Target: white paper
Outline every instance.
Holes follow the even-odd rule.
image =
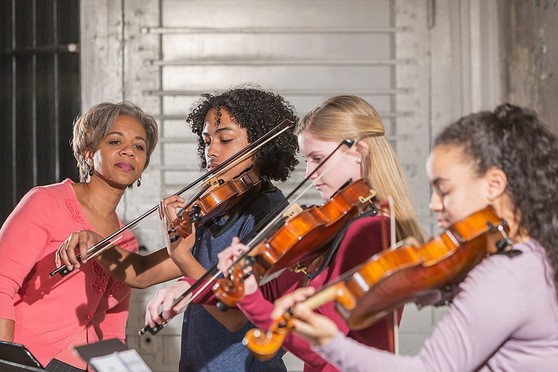
[[[94,367],[97,372],[152,372],[151,370],[141,358],[138,353],[133,349],[123,351],[121,352],[117,352],[104,356],[92,358],[89,362]]]

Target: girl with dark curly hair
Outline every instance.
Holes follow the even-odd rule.
[[[555,370],[558,363],[558,303],[557,299],[558,277],[558,210],[558,140],[532,111],[508,103],[496,108],[494,112],[482,112],[464,117],[444,130],[436,139],[427,164],[427,170],[433,190],[430,206],[437,216],[439,226],[444,228],[489,205],[508,222],[512,244],[499,254],[491,254],[472,269],[462,283],[446,315],[436,326],[433,333],[417,356],[395,356],[363,345],[344,337],[330,320],[301,305],[295,305],[295,331],[313,344],[316,351],[343,370],[362,371],[468,371],[476,370],[537,371]],[[312,294],[312,289],[304,288],[276,302],[275,317]],[[496,252],[495,247],[488,247],[489,251]]]
[[[279,95],[253,88],[236,88],[217,95],[204,94],[202,99],[187,117],[187,121],[191,126],[193,132],[199,136],[198,145],[198,151],[201,161],[201,167],[210,169],[219,162],[225,160],[222,156],[218,159],[209,149],[211,138],[207,129],[226,134],[229,130],[226,126],[232,124],[242,132],[246,132],[245,144],[249,144],[261,137],[282,121],[287,119],[294,123],[297,119],[294,108]],[[252,162],[263,176],[275,181],[285,181],[298,163],[294,155],[298,150],[297,141],[290,130],[289,133],[281,135],[258,150]],[[233,171],[229,173],[235,176],[237,172]],[[218,137],[219,142],[227,143]]]
[[[264,218],[275,206],[286,203],[284,196],[269,180],[285,181],[298,162],[295,156],[298,147],[292,129],[258,149],[253,157],[234,167],[220,177],[226,182],[250,167],[257,170],[266,180],[263,190],[236,209],[235,213],[216,219],[211,223],[197,229],[195,243],[188,239],[181,245],[174,243],[168,243],[169,250],[180,253],[172,257],[188,278],[199,278],[212,266],[217,263],[217,255],[230,244],[233,237],[247,235],[258,221]],[[198,150],[202,167],[212,170],[238,151],[262,136],[286,118],[295,124],[298,120],[293,108],[279,95],[259,89],[249,88],[236,88],[217,95],[205,94],[186,119],[192,125],[192,131],[199,136]],[[205,371],[238,370],[263,371],[286,370],[280,355],[270,361],[262,362],[254,358],[241,343],[245,331],[251,326],[239,310],[231,309],[224,314],[211,305],[192,305],[185,312],[182,333],[182,352],[179,371]],[[151,309],[158,314],[162,298],[175,298],[186,289],[193,280],[184,279],[172,286],[159,291],[147,306],[146,320],[151,326],[155,325],[149,315]],[[176,209],[185,207],[183,198],[173,196],[165,200],[168,222],[176,218]]]

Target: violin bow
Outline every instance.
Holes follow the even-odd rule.
[[[173,301],[171,309],[175,307],[188,296],[192,294],[187,304],[183,305],[174,316],[153,327],[146,325],[137,333],[141,336],[148,332],[154,336],[165,327],[168,322],[183,311],[189,303],[190,303],[197,297],[222,274],[217,268],[217,263],[210,268],[190,287]],[[246,236],[249,237],[252,231],[260,231],[257,235],[248,242],[241,240],[241,244],[254,244],[250,249],[237,258],[231,265],[230,271],[240,262],[248,257],[250,252],[256,247],[255,241],[259,241],[268,230],[275,226],[275,224],[282,216],[281,211],[285,211],[289,206],[285,207],[278,205],[259,222]],[[321,168],[334,153],[343,146],[347,146],[350,149],[356,141],[346,139],[341,142],[314,170],[287,195],[285,199],[288,200]],[[294,201],[298,200],[312,185],[311,183]],[[162,312],[158,315],[162,318]],[[197,292],[193,293],[197,288]]]
[[[395,355],[399,355],[399,335],[398,314],[398,310],[396,309],[387,317],[388,327],[388,338],[390,351],[392,351]],[[393,199],[390,194],[387,198],[389,213],[390,242],[389,249],[384,236],[384,250],[387,249],[392,250],[397,249],[396,226],[396,221],[395,217]]]
[[[180,195],[201,183],[205,182],[210,176],[214,177],[223,173],[237,164],[244,160],[265,144],[278,136],[294,125],[294,123],[287,118],[261,137],[242,149],[222,163],[213,169],[207,172],[172,195]],[[111,240],[126,230],[135,228],[139,223],[147,217],[155,212],[159,209],[159,203],[152,208],[94,245],[87,250],[87,259],[93,258],[104,252],[105,250],[114,246],[111,242]],[[48,274],[50,279],[57,274],[65,276],[71,272],[64,264]],[[77,259],[81,261],[81,254],[77,254]]]

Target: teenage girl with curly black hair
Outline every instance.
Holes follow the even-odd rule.
[[[256,170],[264,181],[260,191],[237,204],[234,209],[199,226],[193,226],[193,234],[185,238],[172,243],[167,238],[167,248],[146,256],[129,253],[117,248],[101,255],[99,261],[115,276],[129,285],[142,288],[184,275],[178,282],[157,292],[155,298],[169,292],[179,294],[217,262],[217,254],[229,245],[234,236],[243,237],[250,233],[254,226],[277,206],[287,204],[282,192],[272,184],[270,180],[285,181],[297,164],[296,152],[299,148],[292,128],[262,147],[251,157],[219,176],[225,182],[249,170]],[[203,169],[212,170],[286,119],[294,123],[298,121],[294,108],[280,95],[254,87],[239,87],[217,94],[204,94],[194,106],[187,118],[192,130],[198,137],[198,151]],[[268,362],[261,362],[253,358],[241,342],[246,331],[252,327],[240,311],[233,309],[221,314],[213,305],[195,305],[188,308],[184,316],[180,371],[239,370],[262,371],[286,371],[280,355]],[[83,255],[86,249],[101,239],[92,232],[81,232],[59,253],[65,265],[78,265],[73,248],[79,245]],[[177,209],[185,207],[185,200],[178,196],[171,196],[161,202],[162,219],[165,235],[168,230],[168,221],[173,221],[177,216]],[[81,240],[87,243],[78,245]]]
[[[289,105],[282,96],[250,87],[233,89],[217,95],[203,94],[202,99],[187,117],[187,122],[191,124],[192,131],[199,136],[198,151],[201,161],[201,167],[206,168],[208,164],[205,154],[207,143],[203,134],[207,113],[213,110],[215,114],[215,125],[219,126],[224,115],[230,117],[238,127],[246,130],[248,143],[251,143],[262,136],[286,118],[293,122],[297,120],[294,108]],[[254,164],[261,174],[267,176],[270,180],[285,181],[298,162],[293,155],[299,150],[293,136],[289,134],[280,136],[259,150],[255,157]]]

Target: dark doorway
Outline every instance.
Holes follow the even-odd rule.
[[[1,225],[20,199],[32,187],[60,181],[66,178],[79,179],[71,149],[69,145],[73,121],[80,111],[79,0],[0,0],[0,169],[2,173],[0,180],[0,223]]]

